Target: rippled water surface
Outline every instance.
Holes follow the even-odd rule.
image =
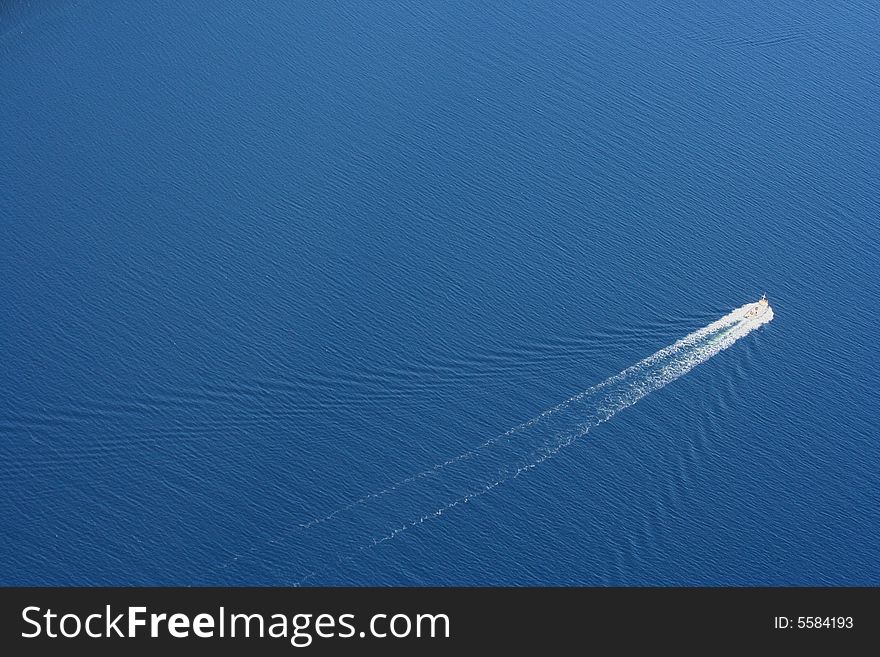
[[[0,584],[880,584],[880,446],[877,427],[880,182],[880,10],[872,3],[805,2],[529,3],[281,3],[253,8],[236,4],[6,2],[0,18]],[[776,313],[772,323],[700,339],[728,341],[723,350],[700,343],[676,353],[686,372],[653,369],[606,397],[577,396],[766,293]],[[643,386],[651,389],[633,405],[620,403]]]

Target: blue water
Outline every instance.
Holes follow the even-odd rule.
[[[4,2],[0,25],[0,584],[292,584],[312,572],[311,584],[880,584],[880,442],[878,438],[880,241],[880,11],[875,3],[840,2],[486,3],[116,3]],[[381,534],[385,512],[367,503],[316,528],[299,526],[472,449],[766,292],[776,319],[606,422],[532,470],[363,551],[351,528]],[[469,485],[440,470],[423,499],[387,498],[426,514]]]

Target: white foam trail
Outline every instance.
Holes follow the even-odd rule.
[[[544,412],[527,422],[457,458],[434,467],[439,469],[460,459],[471,456],[497,442],[525,429],[539,425],[553,426],[547,441],[532,451],[514,467],[502,469],[496,477],[477,488],[452,500],[430,512],[396,527],[388,533],[377,537],[356,551],[361,552],[391,539],[408,529],[440,516],[455,507],[488,492],[523,473],[536,467],[591,430],[649,394],[665,386],[730,346],[757,328],[773,319],[773,310],[769,306],[759,316],[749,317],[745,315],[757,305],[752,303],[743,306],[648,357],[616,375]],[[304,581],[316,575],[311,572]],[[568,420],[581,420],[570,424]]]
[[[710,358],[759,326],[773,320],[773,311],[769,306],[760,318],[746,319],[742,316],[756,305],[750,302],[716,321],[694,332],[601,383],[545,411],[531,419],[456,456],[396,482],[381,490],[365,495],[330,513],[301,524],[304,529],[326,522],[343,513],[394,491],[405,485],[429,476],[445,468],[478,455],[485,448],[506,439],[547,419],[586,397],[621,382],[632,379],[641,372],[645,372],[655,364],[665,360],[721,330],[742,324],[740,331],[726,335],[725,339],[715,342],[710,349],[700,352],[695,361],[670,378],[653,379],[654,384],[633,398],[631,402],[614,411],[621,410],[650,392],[681,376],[698,364]],[[676,369],[667,367],[666,376],[670,376]],[[633,392],[638,391],[638,386],[633,386]]]
[[[310,573],[297,583],[303,583],[355,555],[392,539],[407,530],[439,516],[454,508],[486,493],[536,467],[591,430],[641,399],[687,373],[773,318],[773,310],[768,306],[758,315],[746,316],[757,304],[749,303],[653,354],[616,375],[544,412],[534,418],[459,455],[397,482],[377,492],[366,495],[330,513],[299,526],[304,532],[297,548],[314,554],[303,554],[302,572]]]

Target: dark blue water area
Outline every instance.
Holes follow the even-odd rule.
[[[3,3],[0,30],[0,584],[291,584],[317,569],[309,584],[363,584],[880,584],[880,461],[877,342],[880,218],[880,11],[875,3],[812,2],[444,3],[118,3]],[[314,531],[299,526],[483,443],[764,293],[769,295],[776,319],[640,401],[530,471],[373,547],[306,564],[328,538],[344,542],[348,525],[329,521]],[[352,513],[361,527],[382,523],[367,503]],[[429,514],[442,500],[405,500]]]

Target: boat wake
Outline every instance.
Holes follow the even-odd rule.
[[[316,579],[344,561],[387,541],[414,527],[443,515],[458,506],[466,503],[531,470],[624,409],[683,375],[773,319],[773,309],[764,301],[745,305],[653,354],[619,373],[527,421],[465,452],[302,524],[286,537],[272,542],[272,549],[260,552],[260,559],[279,576],[289,579],[291,565],[300,573],[296,583],[303,584]],[[295,548],[295,564],[291,564],[291,548]]]

